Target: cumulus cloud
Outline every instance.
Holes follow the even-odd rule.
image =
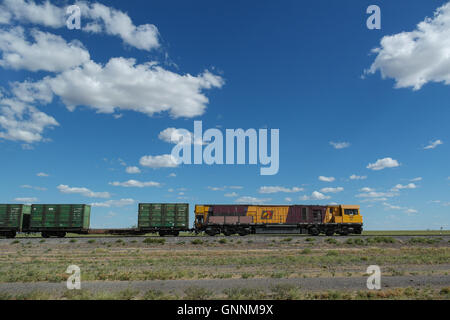
[[[398,184],[390,190],[393,191],[398,191],[402,189],[414,189],[418,187],[413,183],[410,183],[406,185]]]
[[[421,181],[422,179],[422,177],[417,177],[410,180],[411,181],[416,182],[417,181]]]
[[[345,189],[342,187],[329,187],[325,188],[322,188],[320,191],[324,193],[338,193],[343,191]]]
[[[128,110],[139,112],[151,116],[157,113],[168,112],[173,118],[184,117],[188,118],[202,115],[209,101],[202,91],[206,89],[219,88],[225,83],[220,76],[214,75],[207,70],[197,76],[193,76],[189,74],[181,75],[165,69],[160,66],[155,62],[136,64],[135,59],[118,58],[112,58],[104,66],[91,60],[82,65],[58,74],[54,77],[47,77],[40,81],[47,85],[56,96],[60,97],[69,110],[73,111],[78,106],[87,106],[101,113],[111,113]]]
[[[136,202],[134,199],[126,198],[127,199],[113,200],[109,200],[104,202],[100,202],[92,203],[91,204],[92,207],[121,207],[131,205],[135,203]]]
[[[82,30],[86,32],[95,33],[103,33],[121,38],[124,43],[135,48],[148,51],[160,47],[158,30],[156,26],[152,24],[135,25],[127,14],[119,10],[104,5],[99,3],[88,3],[84,1],[79,1],[75,3],[80,7],[81,13]],[[65,27],[66,23],[66,7],[53,5],[48,1],[38,4],[31,0],[27,1],[21,0],[4,0],[0,8],[0,23],[9,23],[13,20],[21,22],[42,25],[47,27],[58,28]]]
[[[372,188],[366,187],[364,187],[360,189],[360,191],[365,192],[371,192],[375,190]]]
[[[335,181],[335,178],[333,177],[320,176],[317,178],[321,181],[327,182],[331,182]]]
[[[205,144],[202,139],[203,138],[196,139],[196,141],[194,141],[194,134],[185,129],[179,129],[171,127],[167,128],[159,133],[158,138],[163,141],[170,143],[177,144],[183,142],[189,144],[196,144],[201,145]]]
[[[294,193],[299,192],[305,190],[302,188],[298,187],[294,187],[290,188],[279,186],[261,186],[258,192],[262,194],[269,194],[282,192],[287,193]]]
[[[342,149],[347,148],[351,145],[350,144],[349,142],[336,142],[330,141],[330,145],[331,145],[336,149]]]
[[[380,46],[372,50],[376,55],[375,60],[369,69],[364,72],[367,74],[373,74],[379,70],[382,77],[395,79],[395,88],[405,88],[410,87],[414,90],[418,90],[427,83],[432,82],[442,82],[447,85],[450,84],[450,57],[448,53],[450,49],[450,40],[449,36],[450,30],[450,3],[446,3],[435,11],[434,16],[430,18],[426,18],[417,25],[416,29],[412,31],[402,32],[392,35],[385,36],[381,39]]]
[[[17,202],[28,203],[26,204],[30,203],[34,203],[39,201],[38,198],[34,197],[17,197],[19,198],[16,198],[13,200]]]
[[[305,195],[299,198],[303,201],[308,200],[323,200],[331,198],[330,196],[327,196],[322,193],[317,191],[313,191],[311,195]]]
[[[380,159],[379,159],[374,163],[372,163],[368,164],[367,168],[373,170],[381,170],[386,168],[390,168],[397,167],[400,165],[397,160],[395,160],[389,157],[386,158]]]
[[[110,182],[109,184],[113,186],[130,187],[137,187],[141,188],[146,187],[159,187],[161,184],[158,182],[151,181],[143,182],[130,179],[132,180],[129,180],[124,182],[120,182],[114,181],[116,182]]]
[[[384,205],[386,209],[395,210],[401,210],[406,213],[417,213],[418,211],[414,209],[400,206],[396,205],[394,205],[384,202],[383,205]]]
[[[227,193],[223,195],[226,197],[236,197],[239,195],[235,192],[230,192],[232,193]]]
[[[171,154],[166,154],[162,155],[152,156],[149,155],[141,157],[140,161],[140,165],[146,167],[155,168],[153,169],[160,168],[170,168],[177,167],[178,165],[177,160],[173,158]]]
[[[6,68],[10,68],[18,70],[41,71],[57,72],[66,70],[82,64],[90,60],[90,56],[88,52],[79,41],[75,40],[68,43],[61,37],[50,33],[40,31],[33,29],[31,32],[31,36],[34,41],[32,43],[27,41],[24,29],[20,27],[16,27],[9,30],[0,30],[0,50],[2,54],[0,61],[0,66]]]
[[[292,198],[288,197],[287,196],[284,200],[287,202],[291,202],[294,200]]]
[[[34,107],[20,101],[13,99],[6,98],[2,99],[0,95],[0,139],[16,141],[22,141],[28,143],[38,142],[43,140],[43,133],[45,129],[54,127],[60,124],[52,117],[40,111]]]
[[[356,197],[361,198],[380,198],[378,199],[384,198],[393,197],[397,195],[396,193],[388,192],[382,192],[371,191],[362,193],[356,195]]]
[[[95,33],[105,33],[111,35],[120,37],[125,43],[135,48],[149,51],[159,47],[159,33],[156,26],[152,24],[147,24],[135,26],[129,16],[123,12],[99,3],[89,4],[85,2],[77,2],[81,9],[82,17],[91,20],[83,29],[85,31]]]
[[[354,174],[352,174],[349,178],[352,180],[364,180],[368,177],[366,176],[361,176]]]
[[[175,173],[171,173],[170,172],[169,177],[176,177],[176,174]]]
[[[22,185],[19,187],[27,189],[31,189],[41,191],[45,191],[48,189],[44,187],[33,186],[29,185]]]
[[[65,26],[65,12],[63,9],[52,4],[48,1],[46,1],[41,4],[37,4],[32,0],[27,1],[21,0],[4,0],[0,8],[0,12],[5,12],[9,19],[3,23],[9,23],[12,19],[22,22],[42,25],[48,27],[57,28]]]
[[[83,187],[70,187],[67,185],[62,185],[62,184],[57,186],[57,188],[61,193],[70,194],[80,194],[86,197],[95,198],[110,198],[110,193],[108,192],[94,192],[87,188]]]
[[[48,177],[49,175],[49,174],[42,172],[40,172],[36,174],[38,177]]]
[[[429,145],[425,146],[424,148],[425,150],[429,149],[433,149],[435,148],[439,145],[443,144],[443,142],[442,141],[438,139],[439,140],[431,141],[430,141]]]
[[[126,172],[130,174],[137,174],[141,172],[142,171],[138,168],[140,167],[134,166],[130,166],[126,168]]]
[[[244,196],[235,200],[236,203],[249,204],[262,204],[266,203],[272,199],[268,198],[260,198],[248,196]]]

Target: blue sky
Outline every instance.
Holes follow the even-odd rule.
[[[450,183],[448,138],[450,66],[448,33],[450,29],[450,6],[444,1],[309,1],[262,1],[245,3],[234,1],[106,1],[76,3],[81,9],[81,30],[68,30],[64,15],[67,6],[76,2],[2,1],[0,5],[0,137],[1,167],[0,202],[67,203],[93,203],[92,227],[126,227],[137,223],[137,202],[190,202],[192,214],[195,203],[265,203],[269,204],[326,203],[360,204],[366,229],[449,229]],[[174,145],[165,141],[160,133],[169,128],[183,128],[193,131],[194,120],[202,120],[204,129],[280,129],[280,167],[277,175],[261,176],[257,165],[172,165],[159,156],[170,154]],[[381,30],[369,30],[366,26],[366,7],[375,3],[381,8]],[[143,156],[153,156],[151,164],[142,165]]]

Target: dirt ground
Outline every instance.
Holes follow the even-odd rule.
[[[183,299],[190,296],[194,298],[299,298],[342,297],[351,298],[366,297],[367,267],[375,264],[381,268],[381,291],[390,293],[376,296],[383,298],[415,298],[450,299],[450,235],[430,237],[399,236],[319,237],[270,236],[226,237],[166,237],[130,237],[43,239],[38,238],[0,239],[0,298],[7,299],[70,299],[76,297],[67,293],[66,281],[70,275],[65,271],[69,265],[77,265],[81,269],[81,289],[92,294],[79,297],[88,299],[142,297],[149,299],[166,298]]]

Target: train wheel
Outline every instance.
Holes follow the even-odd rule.
[[[58,238],[64,238],[66,236],[66,232],[58,232],[57,235]]]
[[[309,229],[309,233],[314,236],[318,236],[319,234],[319,230],[317,228],[313,227],[314,228]]]
[[[160,231],[158,232],[159,236],[164,237],[166,234],[166,232],[164,231]]]
[[[174,231],[173,233],[172,231],[172,235],[176,237],[180,236],[179,235],[179,232],[178,231]]]
[[[51,236],[46,232],[42,232],[41,234],[43,238],[48,238]]]
[[[325,236],[333,236],[334,234],[334,229],[330,229],[326,230],[325,234],[327,235]]]
[[[210,236],[215,236],[217,233],[213,230],[208,230],[204,232],[206,233],[206,234]]]
[[[226,229],[223,231],[223,234],[226,236],[231,236],[232,234],[232,232],[230,230]]]

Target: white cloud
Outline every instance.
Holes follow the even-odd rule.
[[[288,197],[287,196],[284,200],[287,202],[291,202],[294,200],[292,198]]]
[[[169,177],[176,177],[176,174],[175,173],[171,173],[170,172]]]
[[[45,191],[48,189],[44,187],[40,187],[28,185],[22,185],[19,187],[27,189],[31,189],[41,191]]]
[[[398,184],[390,190],[393,191],[398,191],[402,189],[414,189],[418,187],[413,183],[410,183],[406,185]]]
[[[163,141],[170,143],[177,144],[181,142],[188,143],[186,144],[191,144],[204,145],[205,144],[201,138],[194,141],[194,134],[185,129],[179,129],[171,127],[167,128],[159,133],[158,138]]]
[[[424,149],[433,149],[437,147],[439,145],[443,144],[443,142],[442,141],[438,139],[439,140],[431,141],[430,140],[430,144],[424,147]],[[449,48],[450,50],[450,47]],[[449,62],[450,64],[450,61]]]
[[[66,70],[80,65],[89,61],[90,57],[89,53],[78,40],[68,43],[61,37],[53,34],[36,30],[31,30],[31,36],[35,42],[30,43],[26,38],[24,29],[20,27],[16,27],[9,30],[0,30],[0,50],[2,54],[0,61],[0,66],[18,70],[41,71],[57,72]]]
[[[390,168],[397,167],[400,165],[397,160],[395,160],[389,157],[386,158],[380,159],[379,159],[374,163],[370,163],[367,167],[368,169],[375,170],[381,170],[386,168]]]
[[[248,196],[244,196],[235,200],[236,203],[249,204],[262,204],[266,203],[272,199],[268,198],[259,198]]]
[[[158,187],[162,185],[158,182],[151,181],[143,182],[130,179],[132,180],[130,180],[123,182],[110,182],[109,184],[113,186],[130,187],[136,187],[140,188],[147,187]]]
[[[127,44],[136,48],[149,51],[160,46],[158,39],[159,35],[157,27],[152,24],[147,24],[135,26],[129,16],[123,12],[106,6],[102,4],[96,3],[90,4],[82,2],[76,4],[80,6],[83,18],[87,17],[93,21],[83,28],[86,31],[94,33],[104,32],[110,35],[118,36]]]
[[[130,110],[152,116],[157,113],[168,112],[173,118],[184,117],[190,118],[204,114],[209,99],[201,92],[206,89],[219,88],[225,83],[220,76],[214,75],[207,70],[197,76],[193,76],[189,74],[181,75],[162,68],[155,61],[136,65],[135,59],[126,59],[121,57],[110,59],[106,65],[97,64],[91,60],[78,67],[63,72],[53,77],[46,77],[41,82],[47,85],[56,96],[60,97],[64,104],[72,111],[78,106],[87,106],[101,113],[113,113],[117,111]]]
[[[416,182],[417,181],[421,181],[422,179],[422,177],[417,177],[410,180],[411,181]]]
[[[57,121],[52,117],[40,111],[35,108],[15,99],[1,99],[0,95],[0,129],[4,129],[0,133],[0,139],[3,139],[15,141],[22,141],[28,143],[33,143],[41,141],[44,139],[42,135],[45,129],[54,127],[59,125]]]
[[[141,173],[141,170],[136,166],[130,166],[126,168],[126,172],[130,174],[136,174]]]
[[[206,188],[212,191],[223,191],[227,188],[225,187],[215,187],[209,186]]]
[[[342,149],[347,148],[351,145],[350,144],[349,142],[336,142],[330,141],[330,145],[331,145],[336,149]]]
[[[258,192],[262,194],[269,194],[282,192],[287,193],[294,193],[299,192],[304,190],[303,188],[297,187],[288,188],[280,186],[261,186]]]
[[[169,188],[168,191],[169,192],[174,192],[174,189],[173,188]]]
[[[345,189],[342,187],[334,187],[336,188],[330,187],[326,187],[328,188],[322,188],[320,191],[324,193],[336,193],[341,192]]]
[[[228,186],[229,189],[237,189],[238,190],[243,189],[243,186]]]
[[[62,8],[55,6],[48,1],[46,1],[41,4],[37,4],[32,0],[27,1],[21,0],[4,0],[2,6],[0,6],[0,10],[3,12],[7,12],[9,16],[7,23],[12,19],[19,21],[42,25],[47,27],[58,28],[65,25],[65,20],[64,18],[65,12]]]
[[[14,201],[19,202],[28,203],[26,204],[30,203],[34,203],[39,201],[38,198],[32,197],[17,197],[19,198],[15,198]]]
[[[360,193],[362,194],[357,194],[356,197],[361,198],[382,198],[393,197],[397,195],[396,193],[388,192],[381,192],[369,191],[371,192]]]
[[[371,192],[375,190],[372,188],[366,187],[364,187],[360,189],[360,191],[365,192]]]
[[[419,89],[428,82],[442,82],[447,85],[450,84],[450,57],[448,53],[450,49],[450,40],[449,36],[450,30],[450,3],[446,3],[441,7],[437,9],[432,18],[427,18],[418,24],[415,30],[408,32],[403,32],[392,35],[384,36],[381,40],[380,47],[372,50],[377,55],[369,70],[366,70],[365,73],[373,74],[379,70],[383,78],[393,78],[396,82],[395,88],[401,88],[412,87],[414,91]]]
[[[36,174],[38,177],[48,177],[49,175],[49,174],[42,172],[40,172]]]
[[[403,207],[396,205],[392,205],[386,202],[382,204],[384,205],[386,209],[395,210],[401,210],[406,213],[417,213],[418,211],[414,209],[410,208]]]
[[[327,196],[317,191],[313,191],[311,195],[309,196],[305,195],[301,197],[300,196],[300,200],[323,200],[331,198],[330,196]]]
[[[104,202],[100,202],[92,203],[91,204],[92,207],[121,207],[131,205],[135,203],[136,202],[134,199],[126,198],[127,199],[113,200],[109,200]]]
[[[227,193],[223,195],[226,197],[236,197],[239,195],[235,192],[230,192],[232,193]]]
[[[83,187],[70,187],[67,185],[58,185],[57,188],[61,193],[70,194],[80,194],[86,197],[95,198],[110,198],[110,196],[109,192],[94,192],[87,188]]]
[[[171,154],[163,154],[165,155],[149,156],[151,155],[141,157],[140,162],[141,165],[146,167],[155,168],[173,168],[178,166],[176,159],[173,158]]]
[[[159,38],[159,33],[157,27],[152,24],[135,25],[127,14],[119,10],[104,5],[99,3],[89,3],[82,1],[77,1],[76,4],[80,7],[82,16],[81,21],[83,26],[82,30],[86,32],[95,33],[104,33],[121,38],[125,44],[129,45],[136,48],[149,51],[160,47]],[[12,0],[4,0],[3,5],[0,6],[0,23],[8,23],[13,20],[25,23],[29,23],[41,25],[48,27],[57,28],[65,27],[66,6],[61,7],[51,4],[48,0],[38,5],[34,1]]]
[[[349,177],[351,180],[364,180],[368,177],[366,176],[361,176],[353,174]]]
[[[335,178],[333,177],[320,176],[317,178],[321,181],[327,182],[331,182],[335,181]]]

